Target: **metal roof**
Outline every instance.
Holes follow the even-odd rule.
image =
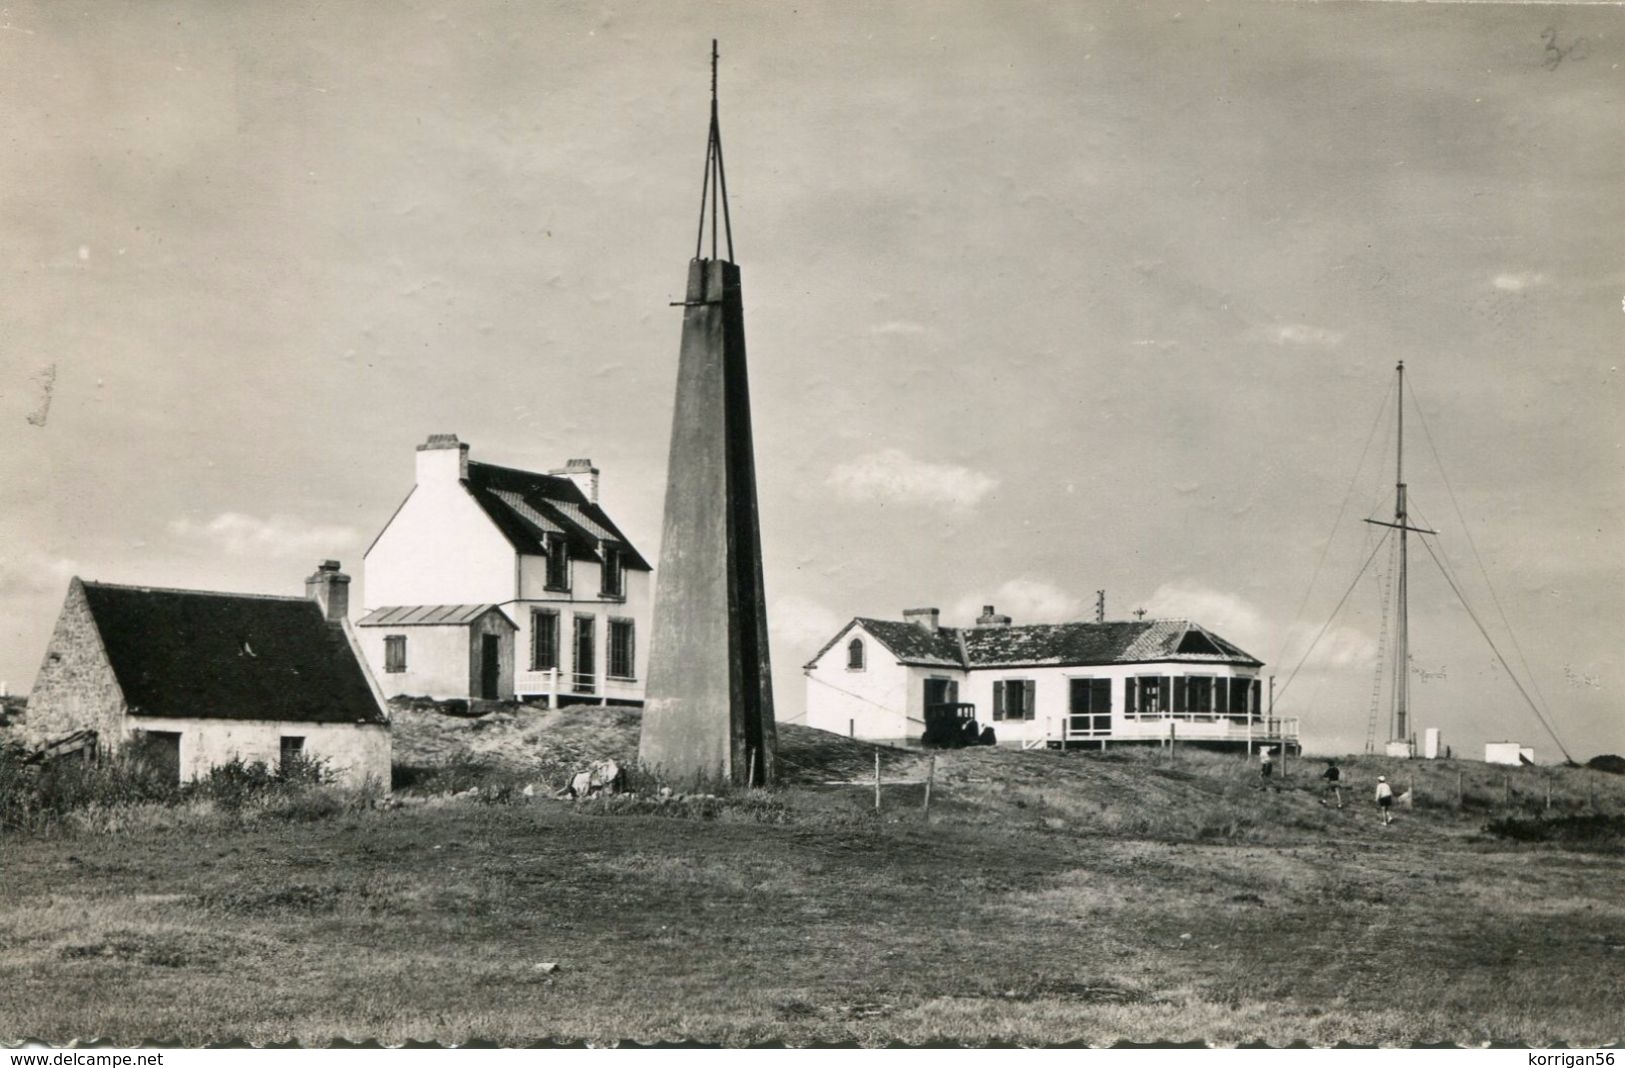
[[[472,605],[428,605],[386,606],[375,609],[357,622],[356,626],[468,625],[496,607],[492,604],[476,604]]]

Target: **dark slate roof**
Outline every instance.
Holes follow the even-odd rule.
[[[567,477],[539,474],[469,460],[466,488],[517,551],[537,556],[544,553],[543,537],[548,534],[565,537],[572,558],[599,561],[599,540],[613,541],[622,547],[624,568],[647,571],[653,569],[598,505],[591,503],[576,483]]]
[[[469,625],[491,611],[498,611],[495,605],[489,604],[472,605],[451,605],[385,606],[374,610],[356,622],[355,626]],[[503,615],[503,620],[513,626],[515,625]]]
[[[861,626],[891,651],[903,664],[977,669],[1028,666],[1073,666],[1176,661],[1226,663],[1260,667],[1262,662],[1203,627],[1186,620],[1157,620],[1042,624],[939,629],[933,634],[914,622],[855,618],[808,663],[809,668],[855,626]]]
[[[317,604],[310,599],[150,588],[83,582],[84,595],[131,714],[188,718],[260,719],[323,723],[388,722],[360,663],[341,629],[329,625]]]

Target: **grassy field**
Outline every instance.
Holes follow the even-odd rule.
[[[392,807],[310,806],[226,813],[202,804],[73,818],[48,834],[0,836],[0,1041],[103,1038],[122,1043],[541,1040],[836,1043],[1193,1041],[1221,1044],[1605,1043],[1625,1036],[1625,919],[1622,779],[1579,769],[1492,769],[1480,764],[1351,760],[1345,810],[1322,805],[1311,761],[1279,790],[1263,790],[1239,758],[1189,752],[1173,767],[1154,749],[1113,754],[968,750],[938,756],[930,818],[921,812],[925,755],[887,750],[883,811],[861,781],[872,773],[874,748],[803,728],[782,728],[786,788],[662,803],[647,796],[572,804],[546,796],[582,758],[634,753],[637,715],[619,710],[568,710],[472,720],[404,711],[396,724],[400,784]],[[1415,804],[1384,829],[1368,800],[1376,773],[1415,783]]]

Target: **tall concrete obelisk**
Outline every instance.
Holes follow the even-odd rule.
[[[776,771],[776,743],[739,269],[734,262],[716,97],[716,47],[713,41],[711,120],[696,253],[689,265],[679,363],[639,762],[663,782],[686,786],[771,784]],[[728,258],[718,255],[719,209]],[[707,205],[710,210],[710,258],[704,258]]]

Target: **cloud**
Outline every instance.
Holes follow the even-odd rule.
[[[925,325],[913,321],[893,320],[870,327],[869,334],[877,336],[906,336],[921,335],[927,333],[928,329]]]
[[[798,666],[813,656],[839,629],[851,617],[842,617],[818,601],[796,595],[790,595],[772,600],[769,607],[769,623],[772,636],[783,652],[790,656]]]
[[[1492,280],[1492,284],[1496,289],[1507,292],[1518,292],[1544,284],[1546,278],[1543,274],[1532,272],[1505,272],[1495,276]]]
[[[0,598],[29,598],[43,595],[59,597],[64,594],[69,581],[79,569],[75,561],[30,550],[23,550],[0,561]]]
[[[947,506],[960,511],[971,509],[999,484],[996,478],[967,467],[917,460],[898,449],[886,449],[837,465],[828,476],[827,483],[844,499],[859,502],[871,501],[929,506]]]
[[[1276,345],[1298,345],[1328,347],[1340,344],[1344,336],[1341,332],[1306,324],[1286,323],[1272,326],[1267,333]]]
[[[1144,605],[1150,617],[1190,619],[1261,659],[1283,654],[1289,662],[1275,667],[1290,671],[1303,656],[1326,621],[1301,622],[1293,627],[1283,648],[1282,630],[1246,599],[1203,586],[1173,583],[1160,586]],[[1308,664],[1322,668],[1368,668],[1376,664],[1377,641],[1360,629],[1336,624],[1320,639]]]
[[[311,524],[284,514],[263,518],[236,512],[225,512],[202,524],[184,518],[171,521],[168,525],[169,532],[182,539],[204,543],[230,555],[280,558],[332,554],[356,541],[358,531],[349,526]]]
[[[1014,624],[1073,621],[1083,618],[1085,607],[1083,600],[1047,581],[1028,578],[1017,578],[1005,582],[990,593],[968,595],[959,600],[948,613],[950,619],[966,624],[974,622],[985,605],[992,604],[998,613],[1012,617]]]

